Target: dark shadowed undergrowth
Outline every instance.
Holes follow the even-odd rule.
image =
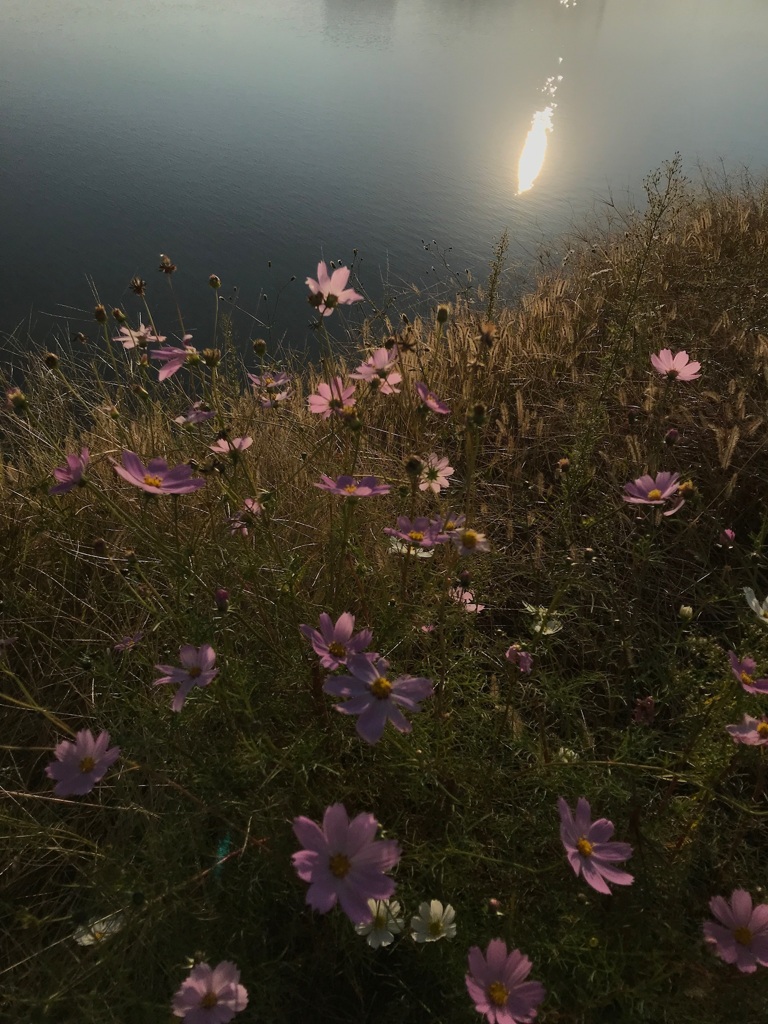
[[[567,266],[543,271],[534,288],[514,304],[501,302],[495,288],[463,292],[447,315],[405,318],[396,310],[325,317],[317,336],[327,355],[312,369],[280,364],[266,351],[248,359],[252,374],[291,372],[291,394],[270,407],[262,407],[237,355],[238,321],[219,314],[209,336],[191,343],[216,350],[159,383],[156,363],[112,340],[120,326],[111,319],[91,342],[28,357],[20,398],[0,412],[2,568],[3,854],[1,1003],[13,1021],[139,1024],[172,1020],[170,1001],[194,961],[234,961],[250,997],[237,1022],[468,1022],[478,1019],[464,984],[468,948],[498,937],[527,954],[547,992],[537,1019],[550,1024],[759,1021],[765,1013],[767,969],[745,974],[715,957],[702,938],[710,898],[741,888],[766,901],[765,747],[733,744],[724,726],[768,712],[768,697],[745,693],[729,669],[729,650],[768,670],[768,631],[744,600],[745,585],[765,596],[768,474],[768,187],[751,182],[691,187],[672,167],[649,178],[645,213],[614,217],[610,231],[573,242]],[[457,937],[419,945],[406,932],[387,948],[371,949],[340,910],[313,913],[291,864],[294,817],[318,819],[337,801],[353,815],[371,811],[403,853],[393,874],[407,923],[423,900],[438,899],[456,908]],[[388,727],[377,744],[365,743],[323,690],[324,670],[298,626],[351,611],[397,674],[429,677],[436,687],[407,735]],[[634,884],[601,896],[573,874],[560,841],[557,798],[585,798],[631,847]],[[122,756],[85,796],[58,799],[45,772],[55,744],[84,728],[109,731]],[[402,393],[387,395],[358,381],[355,411],[324,420],[307,409],[307,396],[384,344],[396,345]],[[488,537],[491,551],[462,557],[454,544],[439,544],[430,559],[394,553],[384,532],[401,515],[446,518],[451,512]],[[115,476],[125,450],[192,466],[206,485],[190,494],[152,496]],[[220,674],[173,713],[169,687],[153,687],[157,664],[177,664],[181,644],[212,645]],[[687,501],[674,515],[621,501],[626,482],[662,471],[680,473]],[[389,482],[390,494],[352,501],[313,486],[345,472]],[[701,378],[689,382],[659,377],[649,358],[666,347],[702,362]],[[406,462],[446,456],[456,473],[441,494],[420,489]],[[152,297],[167,286],[158,274],[125,311],[129,328],[151,318],[173,346],[174,321],[158,322]],[[89,448],[88,486],[51,496],[52,469]],[[120,912],[121,929],[90,947],[72,940],[78,926]],[[254,441],[237,459],[209,451],[221,433]],[[422,380],[452,411],[442,416],[421,408],[414,384]],[[533,655],[533,671],[523,675],[504,655],[515,642]],[[198,400],[216,416],[195,426],[175,423]],[[468,613],[448,590],[462,584],[485,609]],[[262,511],[230,529],[246,498],[257,498]],[[226,611],[213,598],[218,587],[229,591]],[[139,640],[122,653],[114,645],[139,633]]]

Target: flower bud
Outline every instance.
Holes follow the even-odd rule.
[[[201,356],[206,366],[210,368],[214,368],[218,366],[221,360],[221,352],[219,349],[211,348],[207,348],[202,351]]]
[[[684,622],[689,622],[692,620],[694,612],[692,607],[688,605],[681,605],[678,611],[679,618]]]
[[[480,343],[486,347],[491,348],[497,339],[497,328],[495,324],[486,320],[480,327]]]
[[[105,557],[107,552],[107,545],[104,538],[96,538],[93,542],[93,552],[99,557]]]
[[[252,346],[255,353],[259,356],[263,356],[265,354],[267,347],[267,342],[263,339],[259,338],[252,341]]]
[[[102,304],[97,304],[94,309],[94,317],[97,322],[103,324],[107,323],[107,312],[105,308]]]
[[[487,406],[483,403],[475,403],[472,408],[471,412],[467,418],[468,425],[476,427],[482,427],[486,421],[487,415]]]
[[[209,286],[215,290],[221,289],[221,279],[216,275],[211,275],[209,278]]]
[[[665,444],[671,446],[677,443],[680,436],[679,431],[675,428],[670,428],[666,433],[663,440]]]
[[[59,359],[58,355],[52,352],[46,352],[43,358],[45,364],[49,369],[54,369],[58,368],[59,364]]]
[[[140,384],[134,384],[132,388],[133,393],[139,397],[144,400],[148,400],[150,396],[148,391]]]
[[[229,597],[230,595],[228,590],[224,588],[218,588],[214,593],[214,601],[217,609],[221,612],[227,612],[229,605]]]
[[[121,324],[127,322],[127,316],[120,308],[116,307],[112,311],[112,316],[117,322]]]
[[[442,325],[446,323],[450,314],[450,306],[446,304],[440,304],[437,308],[436,317],[438,324]]]
[[[8,404],[12,407],[15,412],[20,413],[28,410],[29,404],[26,396],[19,388],[15,388],[7,392],[7,398]]]
[[[732,548],[734,545],[735,537],[735,533],[731,528],[726,528],[721,533],[719,537],[719,542],[723,547]]]
[[[680,483],[678,490],[679,494],[688,499],[698,492],[692,480],[688,479]]]
[[[425,467],[423,461],[418,456],[412,455],[406,461],[404,465],[405,470],[409,477],[414,478],[420,477]]]
[[[571,463],[569,458],[566,457],[559,459],[557,464],[558,470],[561,474],[565,474],[569,471]]]

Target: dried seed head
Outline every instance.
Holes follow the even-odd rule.
[[[19,388],[15,388],[7,392],[7,399],[8,403],[13,410],[20,413],[25,411],[30,407],[26,396]]]
[[[480,343],[489,348],[491,348],[497,339],[497,328],[495,324],[489,321],[484,321],[480,327]]]
[[[87,344],[88,340],[87,336],[83,332],[78,332],[72,336],[71,341],[77,341],[82,344]]]
[[[476,427],[480,427],[483,426],[487,418],[487,406],[483,403],[475,403],[467,418],[468,425]]]
[[[172,274],[176,271],[177,267],[167,255],[160,253],[160,263],[158,270],[168,275]]]
[[[213,368],[217,367],[221,360],[221,352],[219,349],[211,348],[207,348],[202,350],[201,356],[206,366]]]
[[[449,304],[440,304],[437,308],[436,317],[438,324],[442,325],[446,323],[450,315],[451,310]]]
[[[146,281],[138,276],[135,276],[131,279],[129,287],[133,293],[139,296],[145,296]]]

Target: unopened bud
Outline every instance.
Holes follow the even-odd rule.
[[[471,412],[467,418],[469,426],[479,427],[483,426],[486,421],[487,415],[487,406],[483,403],[475,403],[472,408]]]
[[[97,304],[94,309],[94,317],[96,321],[102,324],[106,323],[108,318],[106,308],[101,304]]]
[[[107,548],[106,541],[102,538],[98,538],[93,541],[93,549],[94,553],[99,557],[106,557]]]
[[[209,286],[215,290],[221,289],[221,280],[218,276],[214,274],[209,277]]]
[[[259,338],[252,341],[252,346],[254,351],[257,355],[262,356],[265,354],[267,347],[267,342],[263,339]]]
[[[418,457],[412,454],[406,461],[404,465],[405,470],[409,477],[420,477],[425,467],[423,461]]]
[[[558,460],[557,466],[560,473],[564,474],[568,472],[571,465],[570,460],[567,456]]]
[[[16,412],[20,413],[25,411],[30,407],[26,396],[18,387],[7,392],[7,399],[9,404]]]
[[[214,593],[214,601],[218,610],[222,612],[227,612],[229,605],[229,597],[230,595],[228,590],[224,588],[218,588]]]
[[[112,311],[112,315],[115,320],[119,323],[125,323],[127,320],[127,316],[120,308],[116,307]]]
[[[442,304],[437,307],[436,317],[438,324],[445,324],[449,318],[450,312],[450,305]]]
[[[47,367],[51,369],[56,369],[59,365],[59,359],[58,355],[52,352],[47,352],[44,356],[44,362]]]
[[[132,388],[133,393],[144,400],[148,400],[150,396],[148,391],[140,384],[134,384]]]
[[[214,368],[218,366],[221,360],[221,352],[219,349],[211,348],[205,348],[201,354],[204,362],[209,368]]]
[[[692,607],[688,605],[681,605],[678,611],[679,618],[684,622],[689,622],[692,620],[694,612]]]
[[[76,341],[82,344],[87,344],[88,340],[87,336],[82,332],[78,332],[72,336],[72,341]]]
[[[729,528],[722,531],[719,537],[719,542],[723,547],[731,548],[734,546],[735,536],[735,531]]]
[[[680,436],[679,431],[675,428],[670,428],[666,433],[664,437],[664,443],[670,446],[675,445],[678,441]]]

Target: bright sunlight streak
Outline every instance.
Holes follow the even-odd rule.
[[[544,165],[548,142],[548,134],[554,129],[552,120],[554,108],[551,104],[543,109],[534,113],[531,126],[526,138],[518,163],[518,195],[530,190]]]

